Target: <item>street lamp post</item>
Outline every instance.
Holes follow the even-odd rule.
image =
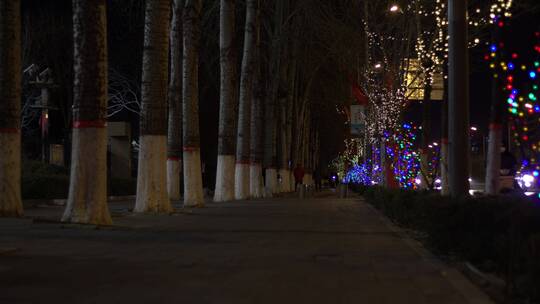
[[[54,83],[52,76],[52,71],[50,68],[46,68],[45,70],[38,74],[35,72],[39,69],[35,64],[28,68],[35,71],[30,74],[36,74],[34,80],[29,82],[32,85],[41,90],[41,99],[40,103],[32,106],[34,108],[41,110],[40,125],[42,130],[41,135],[42,152],[41,154],[42,160],[45,164],[49,162],[49,155],[50,153],[48,129],[49,129],[49,110],[57,110],[57,108],[51,106],[50,99],[50,90],[59,86]]]
[[[449,185],[450,195],[454,197],[467,196],[469,192],[468,170],[470,161],[469,154],[469,79],[467,27],[467,0],[448,0],[449,37]]]

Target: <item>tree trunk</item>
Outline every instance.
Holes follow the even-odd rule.
[[[107,203],[107,135],[106,122],[108,71],[107,54],[106,1],[102,0],[90,2],[81,0],[73,0],[74,48],[74,92],[72,156],[69,195],[62,221],[69,222],[111,225],[112,222]]]
[[[502,127],[501,123],[492,122],[489,126],[489,139],[488,143],[487,164],[486,170],[485,191],[487,195],[495,195],[499,194],[500,188],[500,179],[501,157],[501,150],[503,138]]]
[[[202,0],[185,0],[183,24],[184,30],[183,69],[183,112],[184,116],[183,125],[183,146],[184,176],[184,206],[189,207],[200,207],[204,206],[204,197],[203,193],[200,150],[199,113],[198,74],[199,48],[201,31],[200,18]]]
[[[0,0],[0,216],[23,216],[23,207],[21,197],[21,129],[20,114],[21,86],[21,35],[20,0]]]
[[[219,133],[217,169],[214,201],[218,202],[225,201],[230,201],[234,199],[235,171],[235,151],[236,145],[235,138],[236,132],[235,128],[236,124],[236,102],[237,90],[236,59],[235,0],[220,0],[220,61],[221,71]]]
[[[262,83],[258,82],[261,85],[257,85],[251,112],[251,132],[250,151],[250,196],[253,198],[261,198],[264,194],[264,189],[262,172],[263,144],[263,118],[264,120],[263,104]]]
[[[288,192],[288,186],[290,183],[288,180],[288,158],[289,160],[287,141],[287,113],[286,113],[289,100],[288,96],[290,93],[288,78],[292,69],[289,63],[289,48],[289,37],[286,32],[282,34],[282,54],[278,95],[278,110],[276,111],[278,116],[277,120],[279,126],[276,130],[277,144],[276,155],[279,173],[278,185],[277,192]],[[286,7],[284,11],[288,11]]]
[[[293,121],[297,87],[296,85],[297,77],[297,68],[298,64],[294,56],[291,56],[289,60],[290,64],[288,79],[289,84],[289,88],[286,112],[286,143],[285,143],[287,151],[286,155],[287,157],[286,162],[286,166],[282,173],[283,183],[287,192],[291,192],[294,191],[294,184],[295,184],[291,169],[293,157],[292,154],[293,149],[292,145],[293,141]],[[291,55],[294,52],[294,48],[292,48]]]
[[[264,91],[264,84],[262,79],[261,62],[261,54],[260,21],[260,2],[257,0],[256,43],[255,51],[256,53],[253,90],[253,103],[251,108],[250,131],[250,196],[253,198],[261,198],[264,194],[263,177],[262,173],[263,143],[263,125],[264,113],[263,109]]]
[[[311,148],[310,150],[311,144],[311,110],[308,110],[306,114],[305,124],[304,129],[303,152],[303,165],[305,173],[303,183],[305,185],[311,185],[312,178],[311,155]]]
[[[290,182],[288,178],[289,173],[288,166],[288,162],[289,156],[288,156],[287,133],[287,106],[288,98],[282,98],[280,103],[279,112],[279,137],[279,153],[278,157],[279,167],[279,174],[281,178],[279,186],[279,192],[289,192],[289,188]]]
[[[256,38],[256,30],[257,0],[247,0],[243,58],[240,85],[240,92],[239,113],[237,139],[235,179],[235,199],[248,199],[250,191],[250,171],[249,167],[250,149],[250,125],[251,103],[253,96],[253,81],[255,68]]]
[[[181,77],[182,73],[182,51],[183,47],[182,38],[182,20],[183,0],[173,0],[173,6],[170,37],[170,64],[169,87],[168,104],[169,108],[168,119],[168,144],[167,177],[167,187],[170,200],[180,200],[181,196],[181,192],[180,185],[182,173],[182,81]]]
[[[425,75],[426,79],[424,85],[424,95],[422,107],[422,138],[421,161],[421,188],[426,189],[430,188],[432,181],[430,178],[429,158],[431,155],[429,146],[431,137],[431,92],[432,94],[431,76]]]
[[[276,148],[276,106],[278,95],[280,79],[281,59],[282,55],[281,48],[282,41],[281,41],[283,17],[284,13],[284,1],[276,1],[276,10],[274,20],[275,31],[272,38],[270,61],[270,78],[269,93],[265,101],[264,118],[265,131],[264,136],[264,158],[263,165],[265,169],[265,195],[270,197],[278,191]]]
[[[441,132],[442,133],[441,140],[441,154],[440,161],[441,183],[441,195],[449,195],[448,174],[448,81],[446,78],[444,81],[443,103],[442,107]],[[447,63],[445,60],[444,67],[444,75],[447,75],[448,68],[447,67]]]
[[[503,117],[503,105],[501,102],[501,93],[499,90],[500,83],[498,78],[492,78],[492,88],[491,121],[489,127],[489,136],[486,173],[485,182],[485,192],[489,195],[498,195],[500,189],[501,150],[503,133],[502,115]],[[493,30],[492,39],[494,41],[499,41],[500,31],[497,27]]]
[[[142,98],[140,132],[140,144],[137,185],[137,197],[134,212],[171,212],[172,210],[167,191],[167,102],[169,39],[170,0],[147,0],[145,14],[145,31],[142,76]]]

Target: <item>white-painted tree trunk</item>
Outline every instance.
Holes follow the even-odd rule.
[[[249,198],[250,190],[250,172],[249,163],[250,159],[251,121],[251,116],[252,102],[254,97],[253,90],[253,84],[255,75],[256,53],[256,34],[257,0],[248,0],[246,3],[246,12],[244,42],[242,66],[241,67],[240,92],[236,152],[235,189],[235,198],[240,200]]]
[[[502,133],[502,128],[497,125],[490,127],[487,160],[486,176],[485,185],[485,190],[486,194],[493,195],[497,195],[500,190],[500,177],[501,159]]]
[[[216,177],[216,186],[214,196],[214,201],[219,202],[232,201],[236,197],[234,196],[235,190],[235,179],[230,177],[235,175],[235,155],[218,155],[218,163]]]
[[[167,161],[167,190],[170,200],[177,201],[181,199],[181,191],[180,187],[182,172],[182,164],[181,160],[177,159],[169,158]]]
[[[103,224],[108,225],[112,224],[107,201],[107,134],[107,128],[73,128],[72,150],[71,173],[69,193],[66,208],[63,215],[62,220],[77,223]]]
[[[21,95],[21,23],[21,0],[0,0],[0,216],[23,216],[23,207],[21,197],[21,135],[20,131]]]
[[[168,195],[167,184],[167,130],[168,126],[167,115],[167,96],[169,61],[170,16],[171,2],[166,0],[146,1],[145,16],[143,57],[141,89],[140,142],[138,161],[137,194],[134,212],[168,213],[173,211]]]
[[[174,0],[172,3],[172,14],[170,30],[169,51],[169,82],[168,105],[168,130],[167,134],[168,138],[167,183],[167,189],[170,200],[177,201],[181,199],[182,155],[183,116],[182,111],[182,78],[183,68],[182,64],[183,42],[183,29],[182,24],[183,0]]]
[[[251,198],[262,198],[264,195],[264,189],[262,175],[262,165],[259,163],[252,163],[249,168],[250,172],[250,194]]]
[[[23,216],[23,207],[21,197],[21,155],[21,134],[18,132],[0,132],[0,161],[0,216]]]
[[[107,139],[106,116],[107,100],[106,96],[107,88],[107,49],[106,4],[105,0],[94,1],[74,0],[73,5],[74,76],[73,117],[73,125],[70,184],[68,198],[62,221],[68,222],[110,225],[112,223],[107,202]]]
[[[311,174],[305,174],[305,175],[303,179],[303,184],[310,186],[314,185],[313,184],[313,178]]]
[[[166,162],[167,148],[167,137],[162,135],[142,135],[140,138],[140,146],[138,167],[137,188],[136,202],[134,212],[142,212],[165,213],[172,212],[172,209],[166,188],[167,184],[167,173]]]
[[[428,157],[429,159],[428,153],[426,150],[422,150],[420,156],[420,169],[419,176],[418,176],[421,182],[420,185],[417,185],[419,189],[426,190],[429,188],[430,179],[429,181],[427,177],[427,176],[429,172],[428,163]]]
[[[441,195],[449,195],[449,190],[448,169],[448,140],[444,138],[443,138],[441,142],[441,162],[440,166],[441,174]]]
[[[234,186],[235,190],[235,199],[240,200],[244,200],[249,198],[250,192],[250,168],[249,164],[245,163],[238,163],[237,161],[235,171],[235,182]]]
[[[295,180],[294,175],[292,170],[290,170],[289,173],[290,173],[289,176],[289,183],[290,181],[289,185],[292,193],[293,192],[295,191]]]
[[[277,170],[274,168],[267,168],[265,171],[266,178],[265,181],[265,195],[269,196],[270,197],[278,191]]]
[[[291,174],[290,170],[284,169],[280,169],[279,172],[280,177],[281,175],[280,192],[286,193],[291,192],[291,183],[290,178],[291,180]]]
[[[216,180],[214,199],[215,202],[231,201],[235,198],[234,185],[235,181],[236,119],[236,112],[238,92],[238,84],[236,64],[237,62],[237,54],[235,22],[236,0],[220,0],[220,37],[219,41],[220,47],[220,100],[219,121],[218,144],[218,154]]]
[[[184,170],[184,207],[204,207],[204,196],[202,182],[202,176],[200,154],[200,149],[191,148],[193,149],[185,149],[183,154]]]
[[[183,147],[184,181],[184,207],[204,207],[204,200],[201,165],[200,152],[199,107],[199,43],[201,35],[201,23],[200,18],[201,14],[202,0],[185,0],[184,5],[183,25],[184,33],[183,66]]]

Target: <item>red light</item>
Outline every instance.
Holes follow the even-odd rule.
[[[533,109],[529,109],[528,112],[529,114],[533,114]]]
[[[502,28],[503,26],[504,28],[504,22],[503,21],[499,21],[498,26]]]
[[[538,37],[540,37],[540,32],[535,32],[535,36]]]
[[[525,135],[521,138],[525,141],[528,141],[529,137],[526,135]]]
[[[512,77],[511,75],[507,77],[508,82],[513,82],[514,78],[513,80],[513,75]]]
[[[506,86],[507,90],[512,90],[513,86],[510,84]]]
[[[513,53],[512,56],[513,59],[517,59],[518,58],[518,54],[517,53]]]
[[[487,62],[488,61],[490,60],[490,56],[489,55],[485,55],[484,58]]]

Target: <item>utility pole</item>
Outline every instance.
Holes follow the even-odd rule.
[[[468,176],[470,159],[469,150],[469,82],[467,16],[467,0],[448,0],[449,35],[449,142],[449,183],[450,195],[454,197],[468,196],[469,187]]]
[[[32,106],[32,108],[40,109],[41,111],[40,123],[41,131],[41,139],[42,149],[41,158],[44,163],[49,163],[49,137],[48,133],[49,125],[49,110],[57,110],[57,108],[51,106],[50,99],[50,90],[59,86],[53,82],[52,72],[51,68],[47,68],[40,73],[30,73],[35,75],[35,80],[28,82],[32,85],[41,90],[41,99],[40,103]],[[35,64],[26,69],[31,72],[35,72],[39,69]]]

